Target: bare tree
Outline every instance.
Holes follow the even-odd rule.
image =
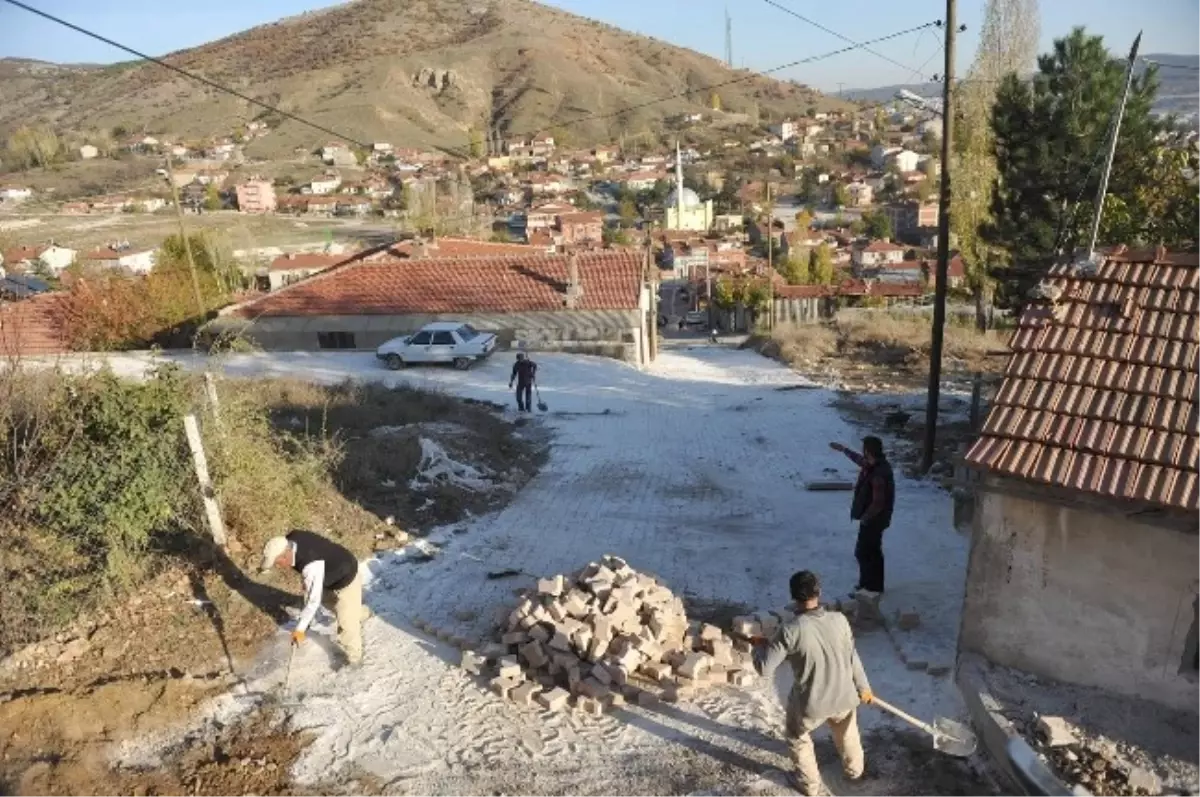
[[[1005,259],[1005,253],[989,246],[979,231],[990,222],[992,192],[997,176],[991,116],[1001,78],[1011,73],[1023,74],[1034,67],[1040,30],[1038,0],[987,0],[978,48],[972,65],[959,91],[954,146],[955,162],[953,166],[955,178],[951,223],[965,268],[967,281],[975,301],[977,326],[982,330],[988,326],[992,292],[991,268]]]

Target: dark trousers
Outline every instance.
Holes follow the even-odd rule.
[[[518,382],[516,389],[516,397],[519,411],[532,411],[532,383],[527,384]]]
[[[882,546],[882,535],[888,524],[878,520],[860,522],[855,549],[855,556],[859,566],[859,588],[875,592],[884,592],[884,556]]]

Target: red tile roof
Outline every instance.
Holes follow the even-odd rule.
[[[0,355],[7,357],[21,355],[32,356],[64,353],[69,350],[65,319],[67,294],[62,292],[44,294],[20,301],[0,303]]]
[[[390,315],[485,312],[496,313],[563,310],[568,274],[568,256],[532,252],[524,256],[486,257],[443,257],[424,259],[389,258],[348,263],[236,308],[232,312],[245,317],[313,316],[318,315]],[[577,263],[583,294],[578,310],[632,310],[638,307],[643,277],[642,255],[636,251],[598,251],[578,254]]]
[[[904,247],[897,245],[885,240],[872,240],[869,244],[862,248],[862,252],[882,253],[904,251]]]
[[[1046,282],[1058,296],[1057,302],[1035,304],[1026,309],[1010,342],[1012,353],[1003,383],[981,435],[966,456],[969,464],[997,473],[1119,500],[1195,512],[1200,506],[1198,411],[1200,400],[1198,381],[1200,278],[1197,255],[1169,255],[1164,251],[1137,254],[1119,249],[1091,274],[1065,266],[1053,267]]]
[[[348,261],[356,256],[353,254],[295,253],[280,256],[274,259],[269,266],[269,271],[311,270],[316,269],[326,269]]]
[[[603,222],[604,214],[599,211],[580,211],[559,214],[559,220],[560,224],[577,224],[596,223]]]
[[[7,265],[11,266],[26,261],[32,261],[37,259],[49,247],[43,246],[35,246],[19,245],[3,251],[2,256],[3,265]]]
[[[396,243],[382,251],[383,254],[404,258],[457,257],[480,257],[518,255],[525,255],[530,253],[529,245],[518,243],[485,241],[474,239],[445,237],[425,241],[409,240]]]

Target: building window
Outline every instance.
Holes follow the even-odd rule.
[[[318,332],[318,341],[320,349],[356,349],[354,334],[349,332]]]

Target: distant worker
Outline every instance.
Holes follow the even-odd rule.
[[[516,385],[516,396],[519,412],[532,412],[532,394],[533,386],[536,380],[537,365],[523,353],[517,353],[510,378],[509,388],[512,389],[515,381]]]
[[[829,612],[820,606],[821,585],[817,575],[809,571],[799,571],[790,578],[789,589],[798,616],[782,625],[770,641],[758,639],[753,654],[755,670],[766,680],[785,661],[789,662],[794,672],[794,683],[787,700],[785,730],[794,768],[793,785],[805,795],[821,794],[822,781],[811,737],[813,731],[828,723],[847,778],[858,781],[863,775],[864,755],[856,719],[856,706],[873,701],[871,689],[855,647],[849,622],[841,612]]]
[[[334,613],[337,623],[338,644],[350,666],[358,666],[363,658],[361,625],[371,613],[363,608],[362,581],[357,558],[346,548],[311,531],[293,530],[286,535],[271,538],[264,547],[259,572],[265,574],[273,568],[290,568],[301,574],[305,589],[305,603],[292,635],[292,644],[302,644],[319,607],[323,605]]]
[[[882,534],[890,526],[894,505],[895,483],[892,468],[885,455],[880,437],[868,436],[862,440],[862,453],[858,454],[839,443],[830,443],[830,448],[843,453],[860,468],[854,490],[851,509],[851,519],[860,522],[855,549],[855,556],[859,566],[859,579],[852,596],[864,597],[877,602],[884,590],[885,582],[884,556],[882,546]]]

